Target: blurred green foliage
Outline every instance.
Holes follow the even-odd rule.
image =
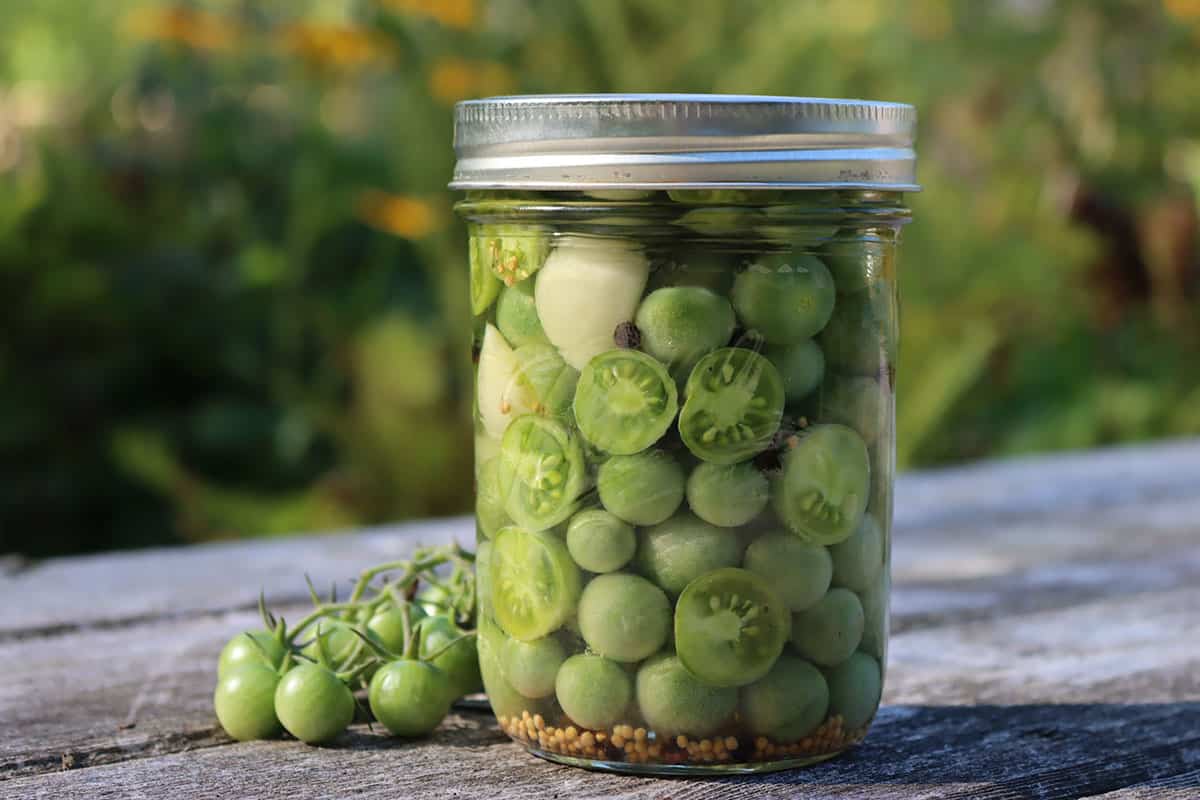
[[[338,527],[467,509],[471,487],[464,233],[450,212],[451,106],[458,98],[508,92],[704,91],[863,97],[913,102],[923,115],[919,147],[924,192],[911,198],[917,222],[907,230],[901,281],[904,333],[899,382],[900,464],[919,465],[1027,451],[1079,447],[1200,431],[1200,327],[1197,322],[1197,192],[1200,178],[1200,0],[917,0],[899,5],[878,0],[692,0],[684,14],[673,0],[306,0],[181,2],[42,0],[7,7],[0,19],[0,550],[42,554]]]

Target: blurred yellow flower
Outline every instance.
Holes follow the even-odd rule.
[[[409,196],[397,195],[374,189],[363,190],[359,196],[357,204],[357,211],[359,218],[372,227],[404,238],[413,239],[421,238],[433,232],[441,226],[441,217],[433,207],[426,201]]]
[[[354,27],[312,23],[297,23],[284,28],[281,33],[283,46],[292,53],[317,66],[335,68],[355,68],[391,58],[392,52],[391,42],[385,37],[375,32]]]
[[[1195,20],[1200,19],[1200,0],[1164,0],[1164,6],[1168,14],[1180,20]]]
[[[466,98],[510,93],[515,83],[514,76],[507,67],[499,63],[448,58],[433,63],[429,78],[429,89],[434,98],[448,105]]]
[[[462,29],[469,28],[477,18],[476,0],[377,0],[379,4],[395,12],[429,17],[448,27]]]
[[[127,31],[137,38],[148,40],[174,42],[198,50],[218,50],[227,49],[234,44],[240,33],[239,26],[232,20],[210,12],[179,6],[162,7],[141,7],[130,12],[124,21]]]

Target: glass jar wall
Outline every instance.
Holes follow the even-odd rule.
[[[908,213],[898,191],[745,189],[611,190],[473,191],[457,207],[469,223],[474,350],[480,667],[492,706],[503,730],[537,755],[583,766],[638,772],[727,772],[786,768],[829,758],[862,739],[879,703],[885,664],[894,447],[893,394],[897,340],[896,246]]]

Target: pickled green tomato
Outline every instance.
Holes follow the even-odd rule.
[[[744,569],[726,568],[708,572],[690,583],[679,597],[675,612],[675,644],[678,657],[689,672],[708,685],[723,687],[743,686],[754,682],[766,675],[780,655],[788,637],[791,623],[786,605],[761,577]]]
[[[708,289],[692,286],[659,288],[645,297],[638,309],[635,322],[641,334],[641,346],[643,350],[672,369],[681,370],[685,376],[701,356],[728,343],[736,324],[733,308],[727,299]]]
[[[885,392],[878,376],[865,377],[834,375],[827,379],[820,393],[820,420],[843,424],[856,430],[868,445],[875,442],[884,428],[889,413],[888,402],[890,398]]]
[[[831,194],[806,192],[802,196],[806,199],[804,203],[773,204],[763,210],[764,219],[754,230],[771,242],[787,244],[794,247],[812,247],[833,237],[838,231],[838,225],[832,221],[838,214],[835,198]]]
[[[549,342],[546,336],[537,313],[534,297],[534,281],[525,281],[501,290],[496,308],[496,326],[514,348],[528,344],[544,344]]]
[[[477,256],[488,269],[507,286],[512,286],[530,277],[542,267],[549,251],[549,240],[544,230],[533,226],[519,225],[488,225],[476,225],[474,232],[474,242],[477,249]]]
[[[830,714],[843,716],[843,730],[851,731],[861,728],[869,722],[878,707],[881,695],[882,679],[879,662],[865,653],[857,652],[840,664],[825,671],[830,697]]]
[[[536,309],[546,336],[559,350],[565,361],[581,371],[593,357],[612,348],[614,331],[619,324],[632,320],[643,293],[649,274],[649,262],[639,246],[627,240],[572,236],[560,238],[537,279],[535,287]]]
[[[777,257],[752,264],[736,278],[732,292],[733,304],[738,316],[747,328],[758,333],[770,344],[792,344],[813,336],[823,329],[833,313],[836,293],[832,277],[823,263],[813,256],[794,254],[784,257]]]
[[[693,208],[685,212],[676,220],[675,224],[704,236],[727,238],[739,238],[744,235],[744,231],[764,219],[764,215],[760,209],[741,206],[712,206]]]
[[[478,628],[478,641],[479,663],[483,684],[493,711],[497,717],[509,717],[520,716],[522,712],[527,710],[531,713],[549,713],[550,710],[545,700],[527,698],[515,690],[503,676],[500,655],[507,638],[491,619],[485,616],[480,616]]]
[[[526,402],[533,412],[546,416],[559,417],[565,414],[570,408],[579,376],[579,372],[566,363],[552,345],[538,343],[531,343],[517,347],[514,352],[517,367],[515,378]]]
[[[779,191],[758,189],[674,189],[667,192],[671,201],[684,205],[762,205],[776,201],[782,196]]]
[[[748,523],[761,514],[769,501],[769,488],[767,478],[750,463],[725,465],[708,463],[701,463],[695,467],[687,479],[686,492],[689,507],[702,520],[720,527],[737,527]]]
[[[490,583],[491,571],[490,567],[492,546],[490,541],[485,540],[477,542],[475,562],[477,607],[480,616],[486,615],[490,616],[494,613],[491,599],[492,595]]]
[[[645,661],[638,670],[636,678],[636,696],[638,708],[648,725],[659,737],[668,738],[681,734],[696,737],[706,736],[720,729],[733,714],[737,706],[738,693],[735,688],[713,686],[700,680],[684,667],[680,659],[674,655],[663,653]]]
[[[594,573],[612,572],[626,565],[636,553],[637,541],[634,528],[610,512],[600,509],[589,509],[578,513],[571,518],[567,528],[566,543],[571,556],[580,567]]]
[[[648,578],[672,596],[678,595],[692,581],[707,572],[724,567],[736,566],[740,562],[742,549],[740,539],[732,532],[711,525],[691,514],[684,512],[645,530],[639,536],[638,548],[634,563],[637,571]]]
[[[503,675],[511,686],[524,697],[540,698],[552,695],[555,690],[555,678],[560,667],[566,659],[566,653],[561,643],[550,635],[528,642],[508,638],[501,651],[500,660]]]
[[[891,271],[886,263],[891,246],[889,239],[895,235],[882,229],[871,229],[860,232],[844,231],[834,239],[825,243],[821,250],[821,257],[833,276],[839,294],[851,294],[866,288],[881,278],[889,277]]]
[[[792,622],[792,640],[798,652],[806,658],[821,666],[833,666],[847,659],[859,647],[864,629],[864,614],[861,602],[855,594],[847,589],[833,588],[813,606],[796,614]]]
[[[786,400],[789,404],[800,401],[810,394],[823,380],[825,373],[825,362],[824,355],[819,345],[813,339],[806,339],[789,345],[772,345],[765,348],[764,355],[777,367],[783,383]]]
[[[814,605],[824,596],[830,585],[833,572],[833,560],[825,547],[806,542],[788,532],[780,531],[761,536],[750,543],[746,550],[743,566],[761,577],[770,585],[793,613]]]
[[[879,279],[867,290],[840,296],[834,312],[819,338],[828,366],[843,373],[870,376],[878,375],[882,370],[895,362],[897,337],[895,327],[895,316],[892,310],[892,285],[890,281]]]
[[[669,635],[671,624],[671,604],[663,591],[642,577],[623,573],[611,573],[598,576],[587,584],[580,599],[578,617],[580,632],[591,650],[615,661],[634,662],[644,659],[662,647]]]
[[[532,641],[558,629],[574,614],[580,593],[581,575],[562,541],[557,535],[546,532],[531,532],[515,527],[501,529],[492,541],[489,581],[492,593],[492,603],[496,620],[507,634],[522,641]]]
[[[533,530],[546,530],[567,519],[576,510],[577,500],[587,484],[586,468],[581,447],[577,439],[559,422],[534,415],[524,415],[510,424],[503,437],[498,471],[500,491],[505,501],[505,511],[518,525]]]
[[[779,426],[784,404],[784,391],[779,372],[769,360],[749,349],[732,347],[719,349],[705,356],[698,362],[688,379],[684,390],[685,398],[678,424],[681,437],[688,449],[700,459],[719,464],[731,464],[748,459],[767,447]]]
[[[575,723],[586,728],[603,730],[620,721],[623,717],[633,695],[632,681],[626,671],[616,662],[598,655],[579,654],[568,658],[558,671],[555,682],[555,695],[564,713]]]
[[[801,658],[783,654],[764,678],[742,689],[740,701],[741,716],[749,733],[768,737],[777,742],[786,743],[797,741],[813,732],[825,718],[829,704],[829,692],[825,678],[817,668]]]
[[[492,270],[482,239],[472,239],[469,244],[470,290],[470,302],[473,315],[480,316],[488,310],[499,294],[503,284]]]
[[[845,587],[856,592],[865,592],[876,583],[883,569],[884,559],[884,539],[882,531],[874,516],[868,513],[863,516],[862,521],[852,536],[837,544],[830,546],[829,551],[832,557],[833,569],[832,582],[834,586]]]
[[[577,425],[584,438],[595,447],[613,455],[627,455],[640,452],[662,437],[673,421],[678,405],[676,385],[663,365],[646,354],[633,350],[615,349],[595,355],[583,369],[579,379],[573,405]]]
[[[657,450],[647,450],[636,454],[612,456],[599,467],[596,479],[597,491],[604,508],[626,522],[637,525],[655,525],[669,518],[679,507],[685,494],[685,477],[683,469],[675,459],[665,452]]]
[[[697,287],[707,289],[719,295],[727,295],[732,285],[736,265],[731,256],[706,249],[684,251],[654,264],[648,283],[648,289],[652,291],[668,287]]]
[[[889,627],[888,612],[888,599],[890,587],[890,579],[885,569],[870,587],[858,593],[864,612],[864,629],[860,649],[882,662]]]
[[[476,482],[476,516],[477,526],[484,537],[490,539],[501,528],[509,525],[513,522],[505,510],[505,499],[501,493],[500,478],[500,457],[494,457],[480,465]]]
[[[214,708],[219,721],[226,733],[238,742],[273,738],[281,732],[282,728],[274,710],[274,696],[280,677],[276,670],[261,659],[258,663],[247,663],[227,670],[220,674],[214,694]]]
[[[813,544],[831,545],[848,538],[858,526],[866,507],[871,475],[866,445],[858,434],[848,427],[834,424],[822,424],[809,427],[800,438],[796,446],[788,450],[783,457],[783,473],[776,481],[773,491],[774,508],[781,521],[794,533]]]

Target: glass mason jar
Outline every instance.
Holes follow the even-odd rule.
[[[458,210],[468,222],[477,401],[475,405],[480,667],[491,705],[504,731],[538,756],[584,767],[640,773],[718,773],[782,769],[827,759],[862,740],[879,704],[886,652],[894,445],[894,384],[897,341],[896,248],[909,214],[901,195],[913,185],[913,108],[892,104],[783,98],[667,95],[499,98],[460,104],[456,124]]]

